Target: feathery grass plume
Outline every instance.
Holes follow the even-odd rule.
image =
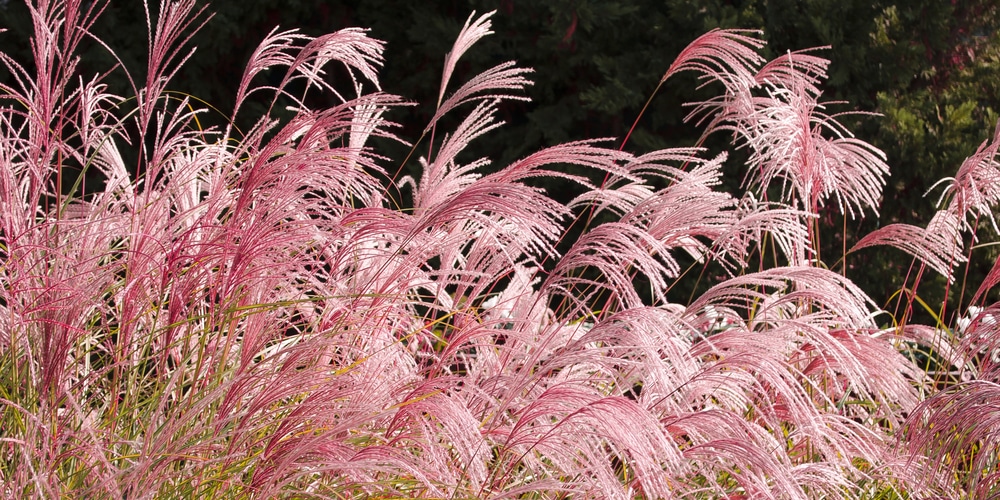
[[[475,76],[465,83],[445,101],[444,96],[457,62],[466,51],[479,40],[492,33],[490,18],[497,11],[493,10],[473,20],[476,12],[472,12],[458,35],[451,51],[446,55],[435,113],[424,129],[424,133],[431,132],[431,140],[433,144],[436,126],[441,117],[465,103],[487,100],[529,100],[518,92],[533,83],[523,76],[533,70],[526,68],[518,68],[513,60],[504,62]]]
[[[894,246],[910,254],[952,282],[954,278],[952,271],[954,267],[966,261],[963,251],[963,244],[960,232],[960,220],[956,214],[944,210],[938,211],[925,229],[901,223],[887,225],[869,233],[860,239],[848,252],[852,253],[860,249],[880,245]]]
[[[688,307],[691,324],[703,324],[720,315],[729,319],[730,327],[693,345],[693,350],[727,371],[748,371],[742,383],[726,384],[731,399],[727,406],[732,410],[746,407],[757,408],[753,413],[762,415],[768,429],[797,429],[789,438],[824,457],[823,462],[835,463],[841,460],[860,457],[871,463],[881,463],[885,458],[876,443],[887,441],[886,431],[900,424],[899,412],[908,410],[917,404],[917,395],[911,383],[921,377],[919,372],[887,342],[867,334],[873,326],[868,311],[870,300],[840,275],[817,268],[778,268],[731,279],[711,289]],[[725,378],[708,377],[707,390],[718,391]],[[750,318],[744,324],[733,318]],[[786,289],[785,280],[790,280],[791,289]],[[842,439],[852,434],[856,439]]]
[[[760,32],[744,30],[731,30],[713,29],[688,45],[676,58],[661,79],[661,83],[677,73],[684,71],[697,71],[706,80],[723,82],[730,91],[745,86],[752,81],[757,67],[765,61],[758,51],[766,42],[747,34]]]
[[[736,222],[715,240],[715,250],[718,254],[720,262],[733,272],[748,267],[748,258],[754,251],[761,255],[766,255],[768,241],[773,243],[773,249],[779,250],[785,262],[793,262],[802,261],[807,256],[813,255],[810,240],[809,229],[806,222],[819,216],[804,211],[791,209],[784,204],[759,201],[752,193],[747,193],[739,202],[736,211]]]
[[[1000,203],[1000,161],[996,160],[1000,144],[1000,121],[998,123],[991,140],[984,141],[973,155],[969,156],[960,167],[954,178],[942,179],[947,185],[939,200],[939,206],[946,198],[950,198],[947,209],[960,217],[968,230],[969,228],[969,216],[974,213],[980,218],[984,217],[990,221],[994,230],[1000,234],[1000,230],[994,218],[992,207]]]
[[[997,304],[969,305],[965,317],[957,319],[954,330],[907,325],[902,328],[903,335],[929,348],[929,352],[920,353],[928,376],[934,380],[936,389],[908,415],[901,438],[905,438],[911,455],[905,469],[915,480],[911,488],[949,497],[989,498],[997,495],[997,465],[996,420],[997,408],[989,403],[996,393],[995,383],[1000,373],[1000,333],[996,328]],[[992,140],[984,142],[977,151],[963,162],[954,178],[942,179],[947,185],[938,203],[948,202],[924,230],[894,225],[883,228],[862,240],[856,247],[864,247],[868,240],[897,240],[885,242],[907,251],[950,279],[953,266],[964,261],[961,232],[968,231],[975,241],[975,222],[986,217],[996,231],[992,209],[998,202],[997,149],[1000,136],[996,131]],[[997,284],[995,264],[973,296],[969,304],[981,304],[986,293]]]
[[[706,160],[699,148],[677,148],[635,156],[588,140],[549,147],[503,167],[458,160],[472,141],[498,127],[497,106],[528,86],[527,71],[505,62],[474,76],[445,97],[459,57],[490,31],[489,14],[469,17],[445,61],[429,147],[420,174],[393,182],[367,141],[372,136],[395,138],[386,114],[403,100],[377,91],[383,44],[354,27],[314,38],[291,31],[271,31],[253,54],[238,88],[233,120],[250,96],[293,101],[289,119],[260,115],[246,133],[198,127],[195,99],[175,99],[170,80],[189,53],[183,46],[205,18],[190,0],[164,4],[150,27],[148,72],[129,98],[109,94],[100,79],[74,78],[74,48],[104,4],[44,1],[33,4],[35,76],[2,56],[21,87],[3,87],[0,136],[0,474],[3,494],[24,497],[371,497],[804,498],[856,496],[874,485],[915,494],[950,490],[943,473],[925,485],[917,480],[926,458],[905,470],[896,437],[917,453],[946,449],[966,491],[990,492],[971,472],[996,460],[985,418],[965,440],[933,433],[986,411],[958,393],[919,402],[931,385],[926,374],[892,343],[929,333],[907,324],[897,339],[873,321],[878,309],[856,285],[814,262],[817,204],[833,196],[848,215],[875,207],[885,168],[876,149],[853,139],[817,103],[827,61],[800,51],[764,64],[760,40],[740,31],[714,30],[690,45],[662,77],[691,69],[724,84],[724,96],[696,106],[712,130],[735,130],[734,146],[752,149],[748,193],[720,191],[723,153]],[[857,244],[889,243],[916,255],[938,271],[950,271],[959,241],[940,229],[990,200],[982,195],[927,228],[885,228]],[[670,294],[684,270],[680,254],[726,265],[725,276],[688,304]],[[555,249],[569,217],[600,211],[612,220],[589,228],[561,257]],[[558,177],[571,181],[580,192],[564,206],[529,181]],[[337,104],[323,110],[308,107],[303,91],[334,94]],[[67,175],[93,168],[107,180],[99,190]],[[445,113],[463,113],[455,130],[435,138],[434,131]],[[765,262],[772,247],[791,265],[745,270],[749,262]],[[278,86],[257,86],[254,76],[284,66]],[[391,187],[410,190],[410,206],[400,207],[384,193]],[[764,196],[777,179],[793,187],[778,201]],[[996,375],[994,360],[973,359],[983,379]],[[324,67],[343,63],[349,77],[332,83]],[[995,337],[982,314],[969,331]],[[951,451],[971,442],[981,446],[973,456]],[[123,163],[125,147],[138,150],[136,166]],[[987,396],[994,388],[980,379],[971,385]],[[580,173],[561,173],[557,165],[574,165]],[[956,347],[955,360],[978,347]],[[589,174],[608,176],[598,187]],[[640,275],[651,290],[637,290]]]
[[[791,51],[768,62],[754,75],[755,81],[760,85],[773,84],[798,89],[811,95],[819,96],[822,92],[818,86],[828,77],[826,72],[830,63],[827,59],[809,54],[809,52],[831,48],[828,46],[803,50]]]
[[[441,103],[443,99],[445,91],[458,60],[467,52],[469,48],[482,38],[493,33],[489,19],[496,11],[491,11],[479,17],[473,22],[476,12],[472,12],[457,37],[452,49],[446,56],[439,93],[437,107],[441,108]]]
[[[143,0],[147,26],[148,58],[144,85],[139,88],[129,75],[137,102],[137,121],[141,131],[145,134],[155,116],[156,106],[162,97],[167,85],[183,64],[193,53],[193,48],[185,54],[181,52],[183,46],[189,42],[194,32],[202,28],[209,19],[198,19],[208,6],[203,6],[195,12],[196,4],[194,0],[182,0],[161,4],[155,24],[152,22],[148,0]],[[150,161],[147,166],[154,169],[152,174],[154,178],[157,166],[155,161]],[[67,12],[77,7],[72,4],[67,4]],[[137,145],[143,149],[142,144]]]
[[[725,84],[726,94],[697,104],[686,119],[707,120],[706,134],[719,130],[730,130],[751,149],[751,159],[747,175],[751,185],[758,185],[758,196],[763,196],[775,180],[781,180],[783,201],[797,200],[800,208],[816,213],[826,198],[836,198],[839,208],[853,217],[865,208],[876,210],[888,167],[883,153],[869,144],[856,139],[836,120],[836,116],[823,113],[824,106],[818,101],[822,91],[816,86],[826,75],[827,60],[800,51],[781,56],[761,67],[762,59],[741,55],[748,43],[742,35],[739,43],[720,44],[722,54],[710,53],[706,60],[714,62],[714,66],[682,64],[667,73],[691,69]],[[735,69],[730,76],[719,76],[720,61]]]
[[[746,117],[740,116],[740,132],[751,148],[751,162],[757,169],[751,170],[753,182],[759,185],[761,193],[777,179],[789,185],[801,207],[816,214],[824,199],[835,196],[841,210],[852,216],[866,208],[876,209],[888,168],[884,162],[884,154],[868,144],[853,138],[831,117],[818,112],[822,107],[813,96],[800,89],[777,86],[767,90],[769,96],[755,103],[754,113]],[[822,136],[824,131],[836,135],[833,139]]]
[[[933,353],[943,361],[934,377],[941,391],[928,397],[910,416],[905,425],[913,462],[921,462],[921,457],[936,457],[928,481],[934,481],[932,490],[944,495],[965,496],[972,498],[989,498],[997,495],[997,452],[995,416],[997,408],[988,402],[996,393],[995,383],[1000,373],[1000,336],[996,324],[997,304],[981,304],[986,293],[996,285],[999,265],[995,264],[972,297],[971,304],[966,311],[966,317],[958,319],[953,335],[942,335],[938,329]],[[948,255],[949,264],[962,261],[959,231],[968,231],[975,242],[975,222],[985,217],[997,231],[992,208],[1000,201],[997,153],[1000,142],[1000,124],[991,140],[983,142],[975,153],[963,162],[954,178],[942,179],[946,186],[939,200],[939,206],[947,199],[947,205],[938,215],[948,222],[947,231],[939,231],[949,240],[944,252],[937,250],[940,256]]]
[[[725,93],[703,102],[690,104],[692,111],[685,117],[688,121],[698,118],[697,123],[706,127],[706,134],[719,130],[728,130],[740,135],[740,122],[752,120],[756,107],[768,104],[768,96],[765,90],[781,87],[793,89],[797,92],[803,92],[817,97],[821,95],[821,90],[816,86],[827,76],[826,71],[829,61],[820,57],[810,55],[805,51],[796,51],[774,59],[761,66],[763,59],[748,61],[745,70],[750,75],[745,75],[738,85],[727,84]]]
[[[72,44],[88,30],[94,11],[80,17],[78,3],[47,2],[32,7],[38,76],[21,82],[45,82],[44,87],[5,88],[12,104],[4,108],[3,166],[3,320],[4,428],[17,437],[18,453],[4,457],[4,486],[19,496],[58,496],[69,492],[110,497],[208,493],[221,487],[214,479],[252,471],[270,430],[293,416],[284,405],[300,399],[323,377],[293,377],[308,367],[295,365],[294,349],[274,349],[290,331],[307,338],[332,328],[312,332],[316,308],[305,306],[333,293],[319,278],[331,225],[356,196],[376,202],[382,186],[363,170],[376,168],[359,143],[362,135],[386,132],[371,107],[394,104],[391,97],[375,95],[324,112],[303,111],[265,144],[262,125],[234,150],[219,136],[192,126],[186,102],[163,108],[156,117],[145,107],[160,107],[182,35],[192,22],[191,3],[167,4],[161,10],[152,39],[148,84],[135,92],[140,96],[136,144],[151,144],[134,179],[117,152],[128,127],[110,112],[122,99],[106,94],[98,79],[72,88]],[[312,75],[328,60],[342,60],[375,77],[370,61],[381,45],[365,43],[351,30],[348,42],[331,35],[294,59]],[[77,198],[59,199],[68,180],[60,179],[64,165],[96,168],[108,179],[103,192],[79,192]],[[331,148],[330,137],[359,134],[351,148]],[[299,384],[283,385],[275,382],[300,379]]]
[[[928,481],[942,477],[951,479],[938,494],[956,497],[981,498],[992,498],[998,494],[998,428],[1000,424],[1000,407],[997,403],[1000,392],[1000,386],[988,380],[973,380],[938,393],[920,404],[907,421],[906,434],[915,456],[936,457],[935,466]]]
[[[681,272],[680,266],[669,251],[675,248],[682,249],[699,260],[704,258],[712,241],[734,223],[733,208],[735,201],[730,195],[711,189],[720,182],[722,156],[710,162],[686,155],[688,151],[666,151],[635,159],[635,165],[626,166],[630,176],[653,175],[670,179],[674,184],[658,191],[652,192],[644,180],[623,185],[626,196],[607,194],[618,185],[618,177],[610,178],[604,187],[577,198],[573,203],[594,200],[622,212],[620,219],[597,226],[582,235],[558,262],[542,288],[562,295],[573,307],[571,314],[579,314],[595,304],[587,297],[601,297],[614,307],[626,309],[643,306],[643,302],[633,285],[634,274],[639,273],[649,279],[654,299],[659,304],[668,303],[665,294],[670,284],[669,278],[676,278]],[[654,162],[666,159],[694,162],[698,165],[688,172]],[[574,272],[587,267],[596,270],[602,274],[599,281]]]

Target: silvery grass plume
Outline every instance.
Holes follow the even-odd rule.
[[[662,79],[690,70],[723,85],[723,96],[694,106],[709,131],[727,130],[750,152],[745,193],[719,191],[725,154],[708,158],[700,148],[678,148],[636,156],[589,140],[550,147],[503,167],[457,160],[471,141],[501,125],[495,114],[503,100],[522,99],[529,71],[503,62],[448,91],[459,58],[490,31],[490,14],[469,17],[446,60],[438,98],[418,175],[394,181],[368,138],[395,138],[386,114],[406,101],[377,90],[382,43],[353,27],[316,38],[274,29],[250,57],[230,123],[249,97],[271,99],[272,109],[247,130],[200,128],[198,103],[171,89],[191,31],[208,21],[190,0],[149,7],[149,66],[128,97],[109,94],[101,79],[75,75],[75,50],[107,3],[72,1],[32,2],[34,73],[1,55],[18,85],[3,88],[0,135],[0,381],[0,491],[25,498],[283,497],[578,498],[852,498],[873,490],[919,494],[947,488],[947,474],[926,475],[925,456],[896,446],[899,438],[946,448],[954,443],[899,432],[909,414],[940,420],[954,404],[919,401],[931,382],[874,320],[879,308],[847,278],[821,267],[815,256],[818,207],[832,198],[847,216],[875,209],[887,169],[878,150],[854,138],[818,103],[827,60],[796,52],[767,63],[758,53],[764,42],[747,32],[713,30],[684,50]],[[959,258],[950,232],[897,226],[858,243],[896,245],[948,277]],[[723,265],[728,274],[690,303],[675,302],[670,290],[683,273],[680,254]],[[555,248],[570,220],[598,211],[614,216],[582,234],[562,256]],[[564,206],[527,181],[557,176],[576,185],[580,194]],[[959,229],[968,212],[991,202],[968,193],[936,223]],[[340,104],[313,110],[292,88],[331,93]],[[785,265],[746,270],[771,249]],[[283,72],[278,85],[259,86],[254,77],[265,71]],[[454,131],[437,131],[442,115],[462,114]],[[323,68],[343,64],[347,81],[334,81]],[[976,173],[961,176],[954,189],[970,189]],[[103,185],[80,181],[85,172],[98,172]],[[291,102],[285,119],[272,112],[279,102]],[[640,274],[651,290],[635,289]],[[566,163],[581,173],[560,173]]]

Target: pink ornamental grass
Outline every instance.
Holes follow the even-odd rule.
[[[880,328],[878,307],[847,278],[823,268],[816,258],[817,208],[831,197],[848,216],[875,209],[887,169],[878,150],[850,136],[818,102],[826,60],[797,52],[765,64],[752,33],[714,30],[685,49],[662,79],[691,69],[723,84],[723,95],[694,108],[712,130],[735,131],[734,146],[750,149],[746,193],[719,191],[723,154],[707,160],[697,147],[658,151],[637,157],[593,141],[562,144],[493,169],[486,158],[463,165],[456,159],[469,143],[498,126],[497,103],[522,97],[528,71],[506,62],[474,77],[447,96],[456,61],[490,30],[490,15],[470,17],[446,59],[437,106],[419,176],[392,183],[384,160],[366,144],[370,136],[392,137],[391,109],[407,102],[377,90],[382,44],[355,28],[314,38],[275,29],[254,53],[239,86],[233,119],[250,95],[291,98],[291,118],[257,117],[247,133],[197,127],[198,105],[173,93],[171,77],[186,57],[189,32],[208,21],[189,1],[164,4],[150,20],[150,56],[145,82],[132,79],[133,96],[110,95],[98,77],[87,81],[74,77],[74,50],[105,5],[55,1],[33,3],[35,75],[3,56],[15,79],[0,109],[0,381],[0,491],[15,497],[366,497],[809,498],[891,494],[988,493],[991,476],[975,476],[996,460],[988,421],[953,439],[935,430],[977,419],[985,410],[973,400],[993,382],[974,381],[972,398],[948,392],[926,399],[936,388],[903,339],[927,341],[926,329],[908,324],[897,333]],[[993,150],[983,147],[947,211],[953,232],[887,227],[856,245],[894,244],[948,277],[961,255],[960,221],[992,204],[985,169]],[[726,275],[691,303],[677,303],[670,291],[683,273],[678,254],[724,265]],[[560,256],[555,247],[570,219],[601,210],[615,219],[590,228]],[[557,176],[576,183],[580,194],[565,206],[524,181]],[[339,105],[312,110],[289,84],[334,95]],[[102,188],[72,189],[71,172],[95,168],[106,181]],[[602,187],[552,168],[563,163],[608,176]],[[277,87],[254,86],[254,76],[268,69],[285,71]],[[440,134],[435,125],[446,113],[465,113],[454,131]],[[750,260],[770,261],[769,247],[786,264],[749,271]],[[323,68],[332,63],[346,66],[347,81],[332,81]],[[399,208],[386,192],[407,189],[412,205]],[[958,364],[971,347],[955,344],[949,358]],[[956,458],[935,465],[935,449]],[[649,293],[635,289],[638,274],[648,281]]]

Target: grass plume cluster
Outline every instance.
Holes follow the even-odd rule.
[[[251,130],[200,127],[201,103],[170,90],[190,32],[207,19],[191,0],[164,3],[150,19],[149,62],[144,75],[131,77],[132,96],[110,95],[99,76],[77,75],[75,52],[105,4],[78,0],[32,2],[34,67],[27,69],[0,54],[18,84],[0,88],[0,491],[4,497],[155,498],[829,498],[988,497],[998,494],[999,310],[984,297],[1000,280],[1000,263],[976,292],[960,325],[921,325],[890,315],[817,255],[821,210],[830,205],[848,218],[875,212],[888,169],[879,150],[852,136],[823,106],[820,88],[828,61],[806,51],[763,60],[755,33],[715,30],[693,42],[662,77],[693,71],[721,94],[691,107],[690,119],[748,152],[743,191],[720,190],[724,154],[712,156],[696,146],[632,155],[601,141],[572,142],[539,151],[507,166],[458,159],[468,143],[496,128],[499,103],[522,97],[530,72],[506,61],[460,84],[450,81],[461,55],[490,32],[490,14],[470,17],[446,59],[435,114],[414,146],[421,174],[396,179],[399,159],[385,159],[369,146],[372,136],[396,140],[390,110],[411,103],[378,90],[382,43],[353,28],[314,38],[292,31],[272,31],[254,53],[239,84],[231,124],[250,95],[289,109],[258,117]],[[1000,204],[999,135],[945,180],[940,211],[926,228],[896,223],[865,235],[844,256],[885,244],[914,256],[913,277],[899,298],[905,309],[917,303],[916,286],[925,270],[949,277],[972,255],[974,228]],[[670,292],[691,261],[725,270],[706,292],[684,302]],[[559,176],[580,190],[572,200],[560,204],[533,181]],[[327,92],[341,103],[327,109],[310,108],[305,93]],[[574,220],[587,228],[563,253],[556,248]],[[256,83],[264,71],[282,75],[275,86]],[[445,115],[457,117],[453,131],[437,124]]]

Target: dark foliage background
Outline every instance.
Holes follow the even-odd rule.
[[[467,54],[453,82],[511,58],[536,69],[530,103],[509,104],[503,111],[508,125],[473,144],[469,157],[489,157],[502,164],[545,146],[586,138],[609,137],[621,141],[673,58],[690,40],[715,27],[761,29],[768,42],[769,56],[815,46],[832,46],[820,54],[832,60],[825,94],[830,101],[848,101],[850,105],[830,105],[831,112],[856,109],[881,113],[882,117],[859,116],[846,120],[861,138],[886,151],[893,172],[885,190],[882,213],[862,221],[843,220],[829,212],[821,258],[836,269],[846,264],[848,275],[891,311],[890,296],[904,285],[911,259],[897,251],[863,251],[838,264],[844,245],[850,247],[858,236],[889,222],[927,223],[931,217],[939,191],[925,194],[936,180],[953,174],[965,157],[993,132],[1000,108],[1000,7],[995,0],[565,0],[529,1],[435,0],[416,2],[401,0],[345,0],[330,2],[298,0],[255,0],[251,2],[219,2],[206,8],[215,15],[191,42],[199,48],[170,86],[221,109],[217,121],[231,109],[238,81],[251,51],[274,26],[296,27],[313,36],[349,26],[371,27],[372,35],[387,42],[382,80],[386,92],[403,95],[421,105],[398,111],[391,117],[402,125],[401,136],[415,142],[433,110],[443,58],[470,11],[496,10],[493,35]],[[625,147],[636,152],[696,143],[701,131],[683,122],[681,103],[700,99],[696,81],[678,78],[659,90]],[[113,2],[94,29],[116,52],[124,66],[135,76],[142,76],[146,51],[146,17],[140,2]],[[31,31],[26,5],[12,0],[0,2],[0,43],[21,61],[31,61],[27,40]],[[101,46],[92,42],[78,70],[87,79],[118,62]],[[972,256],[967,287],[976,287],[997,254],[995,247],[984,245]],[[928,304],[940,304],[946,295],[943,279],[923,283],[919,293]],[[379,145],[386,156],[401,162],[409,150],[404,145],[388,142]],[[728,179],[735,189],[741,180],[739,153],[731,156]],[[108,78],[115,92],[129,93],[121,70]],[[681,303],[696,286],[693,279],[676,290]],[[244,109],[246,120],[264,111],[264,102]],[[952,307],[963,299],[960,288],[948,291]],[[980,229],[983,244],[997,240],[988,227]],[[557,197],[564,196],[562,185],[545,186]],[[0,81],[11,84],[11,75],[0,68]],[[417,145],[416,155],[426,153],[426,142]],[[407,174],[413,165],[397,165]],[[704,145],[713,149],[712,137]]]

